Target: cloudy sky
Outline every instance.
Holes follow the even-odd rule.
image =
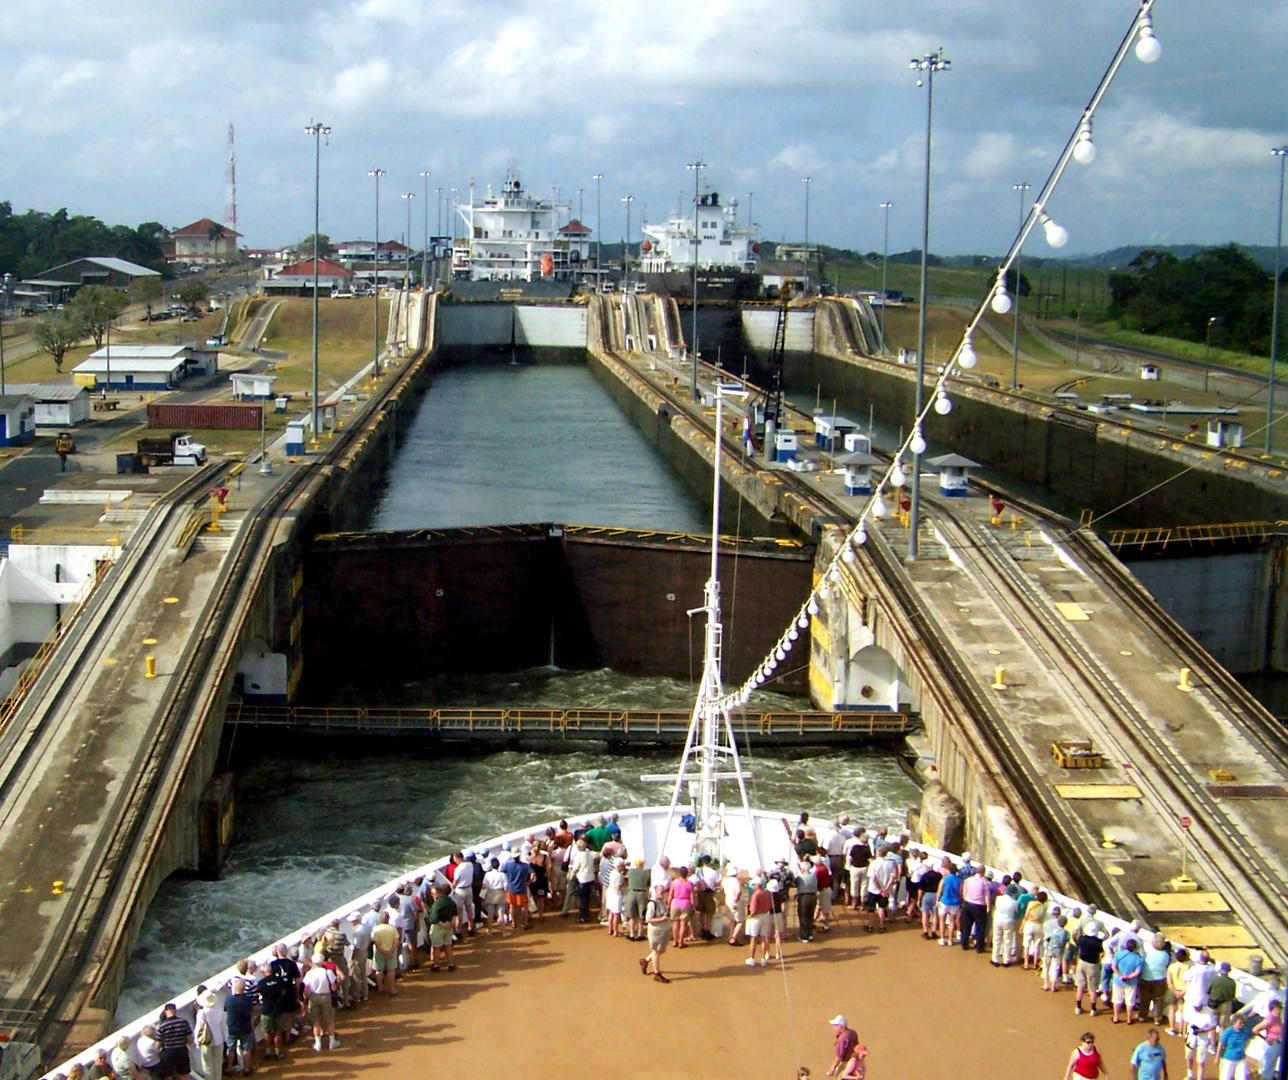
[[[498,188],[512,159],[528,187],[559,194],[595,225],[595,172],[602,172],[603,235],[614,240],[626,231],[622,195],[634,194],[633,219],[657,220],[692,197],[686,162],[704,158],[711,187],[748,205],[768,238],[801,238],[805,215],[803,175],[811,175],[810,239],[867,250],[881,248],[881,200],[892,200],[890,250],[919,246],[926,97],[907,61],[942,45],[954,67],[935,82],[934,252],[1002,252],[1015,232],[1020,205],[1011,184],[1044,180],[1137,8],[1137,0],[116,0],[42,0],[6,6],[0,27],[0,193],[20,210],[66,208],[111,222],[183,224],[202,216],[224,216],[227,124],[236,124],[239,225],[250,247],[292,243],[312,230],[313,145],[302,129],[314,117],[334,128],[322,155],[322,230],[337,239],[371,234],[375,195],[367,169],[383,167],[381,235],[406,231],[405,191],[413,191],[412,240],[420,242],[425,204],[421,170],[430,169],[430,231],[438,216],[436,189]],[[1288,141],[1288,2],[1276,0],[1158,0],[1154,18],[1163,58],[1149,67],[1129,57],[1096,119],[1097,162],[1072,168],[1049,208],[1072,235],[1067,252],[1092,252],[1127,243],[1273,243],[1277,172],[1270,148]]]

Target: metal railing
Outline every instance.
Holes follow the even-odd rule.
[[[1170,543],[1188,543],[1245,540],[1263,541],[1273,535],[1288,534],[1288,521],[1255,521],[1164,527],[1150,527],[1110,531],[1108,543],[1111,548],[1136,547],[1158,545],[1164,548]]]
[[[230,703],[225,715],[225,723],[255,727],[283,727],[327,732],[370,731],[481,738],[522,734],[596,738],[613,736],[649,738],[662,735],[683,736],[691,722],[689,711],[648,710],[517,708],[422,708],[298,707]],[[762,737],[795,736],[896,738],[920,727],[919,720],[910,714],[882,712],[800,712],[748,712],[735,717],[736,726]]]
[[[20,524],[10,527],[10,543],[24,545],[94,546],[121,547],[121,530],[116,527],[105,529],[89,526],[82,527],[54,526],[28,527]]]

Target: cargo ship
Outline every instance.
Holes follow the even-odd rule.
[[[691,298],[694,293],[694,262],[697,261],[697,299],[702,300],[754,299],[760,295],[762,282],[758,230],[753,223],[739,223],[737,201],[722,206],[718,191],[698,195],[694,212],[686,215],[678,212],[662,224],[641,225],[640,276],[650,291],[681,298]]]

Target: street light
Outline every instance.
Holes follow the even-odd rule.
[[[635,198],[632,194],[621,198],[621,202],[626,206],[626,236],[623,248],[623,293],[629,293],[629,252],[631,229],[631,205]]]
[[[380,293],[379,280],[379,200],[380,178],[386,174],[386,170],[374,167],[368,171],[368,176],[375,178],[375,237],[373,243],[373,260],[374,292],[373,315],[373,358],[372,375],[374,379],[380,375],[379,361],[379,299]]]
[[[313,264],[312,337],[311,404],[311,423],[313,440],[317,441],[319,428],[319,254],[320,204],[320,148],[322,139],[328,137],[332,129],[328,126],[314,120],[305,129],[306,134],[315,138],[315,219],[313,237]],[[271,469],[266,455],[261,456],[261,472],[267,474]]]
[[[878,205],[884,212],[883,264],[882,269],[882,297],[880,330],[881,334],[881,347],[883,355],[888,352],[886,340],[886,310],[888,297],[887,286],[889,212],[893,205],[892,201],[885,201]]]
[[[704,161],[698,159],[686,165],[686,169],[694,171],[695,177],[693,255],[693,274],[691,367],[692,377],[691,400],[699,400],[698,377],[698,299],[699,283],[698,272],[700,249],[699,209],[701,172],[707,166]]]
[[[1271,454],[1274,417],[1274,393],[1278,352],[1281,293],[1281,257],[1283,221],[1285,164],[1288,160],[1288,145],[1271,149],[1271,153],[1279,159],[1280,169],[1279,195],[1276,240],[1276,248],[1269,387],[1269,398],[1266,431],[1265,452]]]
[[[951,61],[945,58],[942,48],[910,61],[910,68],[919,72],[918,87],[923,83],[922,72],[928,89],[927,101],[926,144],[923,207],[923,232],[921,250],[918,341],[916,364],[915,407],[915,422],[919,424],[924,405],[924,388],[926,325],[927,257],[929,233],[931,163],[931,141],[933,106],[933,78],[935,73],[951,71]],[[918,543],[920,488],[920,461],[924,446],[924,437],[915,438],[910,447],[913,453],[908,555],[911,560],[918,557]]]
[[[430,171],[426,170],[419,173],[424,181],[424,201],[423,234],[424,238],[422,256],[422,288],[427,290],[429,281],[428,272],[428,254],[429,244],[428,221],[428,198],[429,186],[428,181],[431,175]]]
[[[602,291],[602,194],[601,183],[604,175],[598,172],[592,176],[596,183],[596,207],[597,211],[596,226],[596,291]]]
[[[805,186],[805,233],[803,262],[804,294],[809,295],[809,212],[811,176],[801,178]]]
[[[1011,389],[1015,392],[1018,388],[1018,340],[1020,328],[1020,252],[1017,251],[1013,264],[1015,271],[1015,289],[1012,374]],[[1022,233],[1026,214],[1025,209],[1026,193],[1032,185],[1025,181],[1013,185],[1013,190],[1019,193],[1019,228]]]
[[[406,293],[409,288],[410,240],[411,202],[415,197],[414,192],[406,192],[401,195],[402,199],[406,201],[407,211],[407,230],[406,235],[407,245],[407,249],[404,255],[404,282],[403,289]]]
[[[1212,327],[1218,320],[1218,316],[1213,316],[1208,319],[1206,327],[1205,360],[1204,358],[1204,393],[1208,392],[1209,387],[1210,357]]]

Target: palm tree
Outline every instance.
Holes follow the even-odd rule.
[[[219,258],[219,242],[226,237],[227,231],[224,225],[212,221],[207,230],[207,239],[211,242],[212,248],[212,257]]]

